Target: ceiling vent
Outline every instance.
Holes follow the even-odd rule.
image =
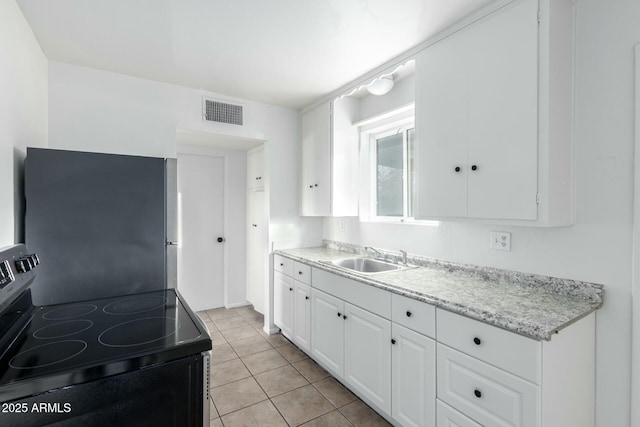
[[[230,124],[243,126],[243,106],[241,105],[228,103],[204,98],[203,101],[203,116],[206,121],[213,122]]]

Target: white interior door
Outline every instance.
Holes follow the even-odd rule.
[[[178,289],[192,309],[197,311],[224,306],[224,242],[217,242],[218,238],[224,238],[224,158],[216,157],[178,154],[178,182],[180,241],[178,253]]]

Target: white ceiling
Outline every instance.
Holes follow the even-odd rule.
[[[492,1],[491,0],[109,0],[16,0],[49,60],[81,65],[287,107],[299,108],[344,85],[419,43]]]

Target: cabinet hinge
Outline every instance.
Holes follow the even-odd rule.
[[[536,193],[536,204],[540,204],[540,193]]]

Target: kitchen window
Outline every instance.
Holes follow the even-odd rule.
[[[414,128],[412,123],[410,126],[372,135],[371,142],[373,160],[372,177],[372,216],[379,220],[396,220],[401,221],[412,220],[413,214],[412,208],[414,171],[413,167],[414,159]]]

